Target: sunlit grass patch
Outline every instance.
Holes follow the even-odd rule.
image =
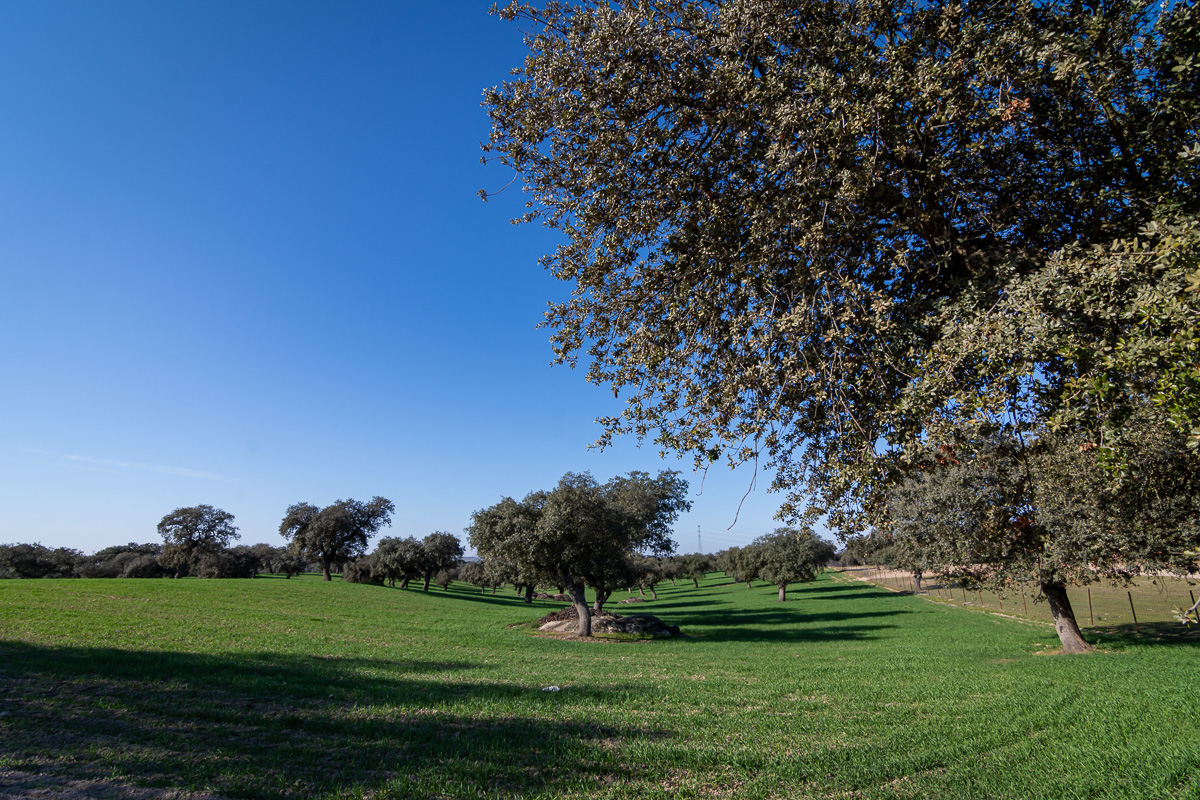
[[[202,792],[231,797],[947,797],[1188,797],[1200,792],[1199,697],[1181,686],[1200,685],[1195,646],[1110,638],[1103,648],[1121,657],[1035,658],[1055,640],[1050,630],[826,576],[814,584],[792,587],[784,604],[770,586],[744,587],[714,573],[697,589],[681,581],[635,609],[681,626],[685,637],[648,641],[568,641],[536,634],[530,623],[563,605],[543,600],[528,606],[510,592],[484,595],[464,584],[423,592],[297,578],[247,581],[0,581],[0,754],[0,772]]]

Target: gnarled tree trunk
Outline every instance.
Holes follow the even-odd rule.
[[[611,591],[599,585],[596,589],[596,595],[592,609],[593,613],[597,614],[601,613],[604,604],[611,595]]]
[[[1092,651],[1094,648],[1084,640],[1075,618],[1064,584],[1042,582],[1040,588],[1048,602],[1055,627],[1065,654],[1078,654]]]
[[[778,602],[785,602],[786,584],[780,584],[778,588]]]
[[[535,588],[532,584],[528,584],[525,586],[524,603],[528,604],[532,604]]]
[[[591,637],[591,613],[585,597],[583,584],[575,581],[568,581],[566,585],[567,592],[571,598],[578,617],[578,624],[577,635],[581,637]]]
[[[923,574],[922,570],[917,569],[912,572],[912,582],[914,594],[921,594],[921,585]]]
[[[322,559],[322,565],[323,581],[331,581],[331,558],[326,557]]]

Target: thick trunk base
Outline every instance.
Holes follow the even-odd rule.
[[[778,588],[778,602],[785,602],[786,592],[786,585],[780,585]]]
[[[1040,587],[1048,602],[1056,631],[1061,642],[1064,654],[1077,654],[1091,652],[1094,648],[1084,640],[1075,618],[1064,584],[1042,583]]]
[[[583,584],[570,584],[566,588],[579,619],[577,635],[581,637],[591,637],[591,611],[586,601]]]

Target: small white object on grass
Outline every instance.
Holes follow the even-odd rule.
[[[550,692],[555,692],[560,691],[560,687],[552,685],[553,686],[542,687],[541,691],[545,692],[549,691]]]

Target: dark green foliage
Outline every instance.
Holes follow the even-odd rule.
[[[640,471],[617,477],[601,485],[589,474],[568,473],[551,492],[533,492],[520,503],[508,497],[491,507],[474,513],[467,533],[479,556],[515,566],[526,577],[523,583],[536,583],[535,575],[566,588],[579,615],[581,636],[590,636],[590,611],[584,596],[585,585],[595,588],[599,607],[615,587],[628,586],[633,576],[630,560],[634,554],[665,554],[675,547],[670,538],[671,526],[679,513],[691,506],[686,499],[687,484],[676,472],[664,471],[654,478]]]
[[[204,553],[198,559],[194,568],[196,576],[202,578],[254,578],[260,566],[259,558],[245,546]]]
[[[232,514],[208,505],[202,505],[194,507],[179,508],[164,516],[157,526],[158,531],[165,541],[159,561],[163,566],[174,571],[175,578],[195,569],[203,556],[212,555],[227,547],[231,540],[239,538]]]
[[[167,572],[157,561],[163,550],[162,544],[152,543],[142,544],[131,543],[102,549],[88,556],[80,557],[76,565],[76,573],[84,578],[153,577],[161,577]]]
[[[1000,430],[987,439],[963,442],[953,450],[953,457],[927,462],[919,473],[894,491],[888,529],[898,562],[910,557],[947,575],[1000,590],[1015,581],[1036,583],[1051,602],[1056,618],[1066,626],[1064,648],[1085,649],[1062,587],[1102,580],[1122,582],[1147,571],[1163,570],[1186,575],[1200,567],[1194,551],[1200,540],[1200,460],[1179,437],[1153,416],[1131,419],[1131,434],[1141,447],[1128,453],[1126,475],[1117,485],[1093,454],[1098,445],[1078,437],[1046,432],[1040,439],[1018,439]]]
[[[366,503],[354,500],[339,500],[323,509],[307,503],[295,504],[289,508],[280,526],[280,535],[291,541],[295,554],[320,562],[325,581],[331,580],[330,567],[333,562],[346,562],[364,553],[370,536],[389,523],[395,506],[386,499],[378,496]]]
[[[779,587],[778,600],[783,603],[787,586],[793,583],[812,582],[836,553],[832,544],[816,536],[813,531],[790,528],[778,528],[771,534],[759,537],[746,549],[753,552],[747,555],[753,556],[757,577]]]
[[[422,573],[424,557],[424,547],[420,541],[411,536],[404,539],[393,537],[384,537],[380,539],[372,556],[376,567],[393,588],[397,580],[402,581],[402,587],[406,587],[409,581]]]
[[[427,535],[421,542],[420,573],[424,580],[423,590],[427,591],[432,579],[440,573],[447,573],[458,565],[464,553],[462,545],[458,538],[449,533],[438,531]]]
[[[387,576],[379,567],[379,561],[373,556],[361,556],[346,562],[342,565],[342,581],[352,583],[360,583],[378,585],[384,585]]]
[[[514,76],[485,95],[493,127],[485,151],[517,172],[530,193],[528,221],[540,221],[565,237],[544,264],[573,291],[546,314],[558,360],[588,362],[588,380],[608,385],[628,403],[622,415],[606,420],[602,443],[626,431],[694,457],[701,467],[719,458],[768,461],[786,498],[782,515],[810,522],[823,514],[840,534],[862,533],[883,522],[889,489],[927,449],[945,441],[942,429],[1019,412],[1027,431],[1052,418],[1076,431],[1104,422],[1065,412],[1088,397],[1079,380],[1132,402],[1153,394],[1176,417],[1196,416],[1195,296],[1178,303],[1185,275],[1195,272],[1196,241],[1199,65],[1196,4],[1122,0],[1105,3],[1019,0],[1013,3],[763,0],[732,4],[668,0],[651,4],[551,3],[539,8],[514,3],[498,13],[527,25],[529,54]],[[1184,254],[1165,274],[1149,258],[1113,272],[1121,245],[1160,221],[1151,250]],[[1108,397],[1109,430],[1122,420]]]
[[[676,557],[680,563],[680,574],[692,580],[696,588],[699,588],[699,581],[705,577],[708,573],[716,568],[713,558],[706,554],[690,554],[684,556]]]
[[[74,577],[76,563],[83,557],[79,551],[68,548],[48,548],[38,543],[30,544],[16,544],[0,545],[0,578],[51,578]]]

